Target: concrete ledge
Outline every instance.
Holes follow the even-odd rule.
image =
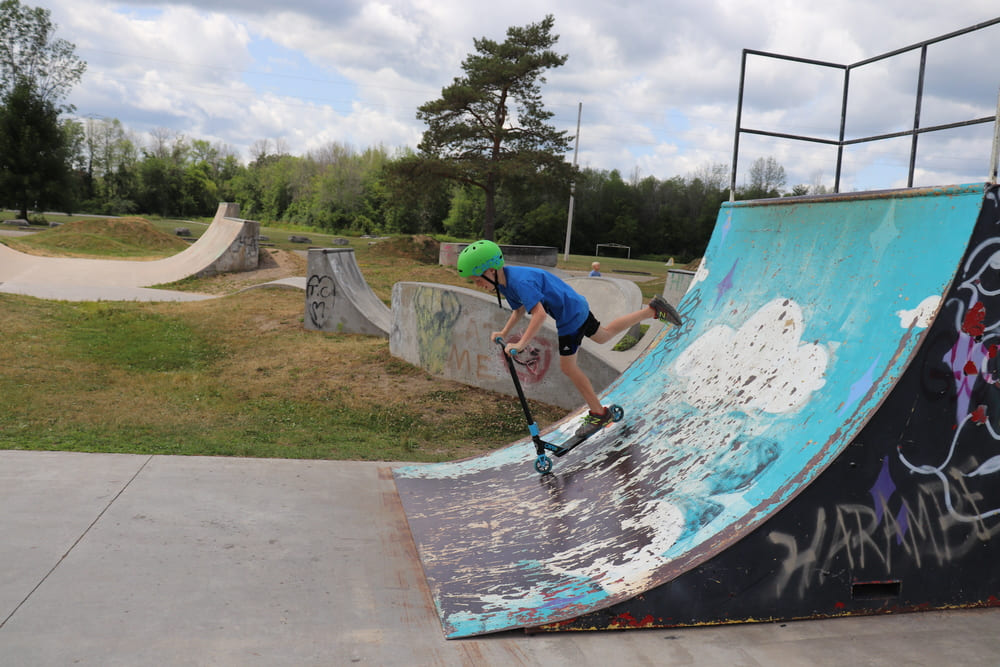
[[[498,345],[489,339],[491,333],[501,329],[510,315],[510,310],[499,308],[493,296],[464,288],[429,283],[399,282],[393,288],[391,313],[393,320],[389,351],[395,356],[424,369],[436,376],[515,396],[515,390]],[[518,365],[518,374],[525,393],[529,398],[567,409],[575,409],[583,404],[582,398],[559,368],[556,330],[549,319],[534,339],[532,349]],[[578,354],[578,364],[592,381],[595,390],[600,392],[618,377],[620,371],[587,348],[586,343]],[[527,317],[511,340],[516,341],[527,325]]]
[[[558,251],[556,247],[542,246],[514,245],[505,245],[501,244],[500,247],[504,255],[505,262],[516,264],[525,264],[535,266],[555,267],[557,263]],[[455,266],[460,252],[470,244],[466,243],[442,243],[439,252],[439,264],[447,266]]]

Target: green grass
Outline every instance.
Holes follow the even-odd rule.
[[[139,372],[156,372],[203,369],[218,353],[211,341],[200,335],[181,320],[154,313],[137,311],[126,305],[114,305],[98,302],[69,305],[68,312],[60,313],[62,325],[55,335],[63,338],[65,354],[80,360],[88,360],[110,367]]]
[[[523,437],[525,429],[517,400],[435,378],[391,356],[385,339],[304,331],[300,293],[270,290],[193,303],[66,303],[0,294],[6,342],[0,351],[0,448],[97,452],[371,460],[440,461],[472,456]],[[533,402],[533,409],[542,423],[561,417],[564,411]]]
[[[0,353],[0,448],[165,454],[367,460],[441,461],[473,456],[524,437],[526,428],[518,400],[436,378],[390,355],[386,339],[305,331],[301,293],[268,289],[190,303],[69,303],[0,294],[0,314],[5,340]],[[472,286],[451,267],[438,266],[432,252],[407,238],[379,241],[347,236],[368,284],[388,304],[394,283],[405,280]],[[140,254],[157,253],[156,242],[182,224],[200,236],[199,225],[154,220],[150,226],[166,232],[133,234],[114,223],[79,225],[73,253],[98,254],[117,244],[134,246]],[[661,292],[667,271],[663,263],[600,258],[606,276],[616,269],[653,274],[639,286],[646,297]],[[565,410],[531,401],[532,412],[542,426],[564,416]],[[47,240],[61,236],[53,231],[12,240],[33,239],[53,255],[61,249]],[[560,257],[560,268],[587,270],[593,257],[572,255],[567,263]],[[213,278],[183,281],[179,287],[196,290],[212,283]],[[315,246],[330,245],[334,235],[312,234]]]

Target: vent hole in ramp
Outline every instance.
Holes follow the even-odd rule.
[[[901,590],[901,580],[895,580],[893,581],[861,582],[855,582],[852,586],[852,599],[857,600],[868,600],[889,599],[899,597]]]

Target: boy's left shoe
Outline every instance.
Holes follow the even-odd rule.
[[[648,305],[655,311],[657,319],[673,324],[675,326],[680,326],[682,323],[682,318],[676,309],[664,299],[657,295],[652,298]]]
[[[575,437],[587,437],[591,435],[602,428],[613,420],[611,409],[605,406],[603,415],[596,415],[589,411],[584,415],[582,423],[575,433]]]

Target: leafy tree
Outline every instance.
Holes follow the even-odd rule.
[[[136,169],[139,162],[139,149],[134,135],[124,127],[118,119],[99,119],[89,118],[84,122],[85,138],[83,148],[91,200],[85,203],[92,211],[119,214],[133,213],[137,210],[135,200],[144,196],[136,191],[141,189],[141,169]],[[147,212],[161,212],[162,206],[141,209]]]
[[[544,109],[540,89],[545,70],[563,65],[568,58],[551,50],[559,36],[551,34],[555,19],[549,14],[541,22],[522,27],[508,27],[506,40],[500,43],[484,38],[474,40],[476,53],[469,55],[462,64],[464,75],[442,90],[442,97],[420,106],[416,115],[428,125],[419,146],[419,155],[401,160],[394,166],[419,186],[428,176],[448,179],[483,191],[485,200],[482,236],[491,239],[495,237],[497,192],[508,179],[533,179],[567,191],[573,168],[564,159],[572,138],[547,124],[553,114]]]
[[[59,102],[80,79],[87,65],[73,54],[74,46],[65,40],[53,38],[55,27],[51,22],[48,10],[23,6],[16,0],[0,0],[0,97],[4,106],[0,113],[0,196],[13,201],[22,217],[27,217],[28,206],[41,207],[66,200],[69,192],[69,143],[71,135],[60,126],[60,112],[72,110],[72,106],[60,106]]]
[[[462,188],[457,188],[451,199],[447,218],[443,222],[444,229],[451,235],[461,238],[475,236],[477,232],[482,226],[481,222],[484,216],[484,203],[482,193],[477,191],[472,191]]]
[[[67,96],[70,90],[81,78],[86,68],[86,63],[75,56],[73,43],[52,37],[57,26],[51,22],[49,10],[24,6],[17,0],[1,0],[0,6],[0,95],[9,94],[18,83],[24,81],[32,82],[35,93],[43,100],[55,103]]]
[[[402,156],[386,162],[377,177],[375,187],[384,204],[383,208],[386,227],[386,231],[401,233],[436,233],[447,229],[447,220],[451,204],[453,190],[461,189],[452,182],[442,179],[427,179],[422,182],[422,187],[414,187],[414,182],[398,168],[399,160],[413,158],[409,149],[404,149]],[[461,236],[472,236],[475,232],[471,231]]]
[[[748,183],[743,195],[747,198],[767,198],[780,196],[780,189],[786,184],[786,176],[784,168],[773,156],[765,158],[759,158],[752,163],[748,175]]]
[[[49,205],[66,203],[65,196],[69,187],[68,150],[67,133],[59,123],[59,112],[54,104],[38,95],[29,81],[21,80],[3,97],[3,105],[0,110],[0,199],[6,199],[16,207],[22,219],[27,219],[29,207],[39,209]]]

